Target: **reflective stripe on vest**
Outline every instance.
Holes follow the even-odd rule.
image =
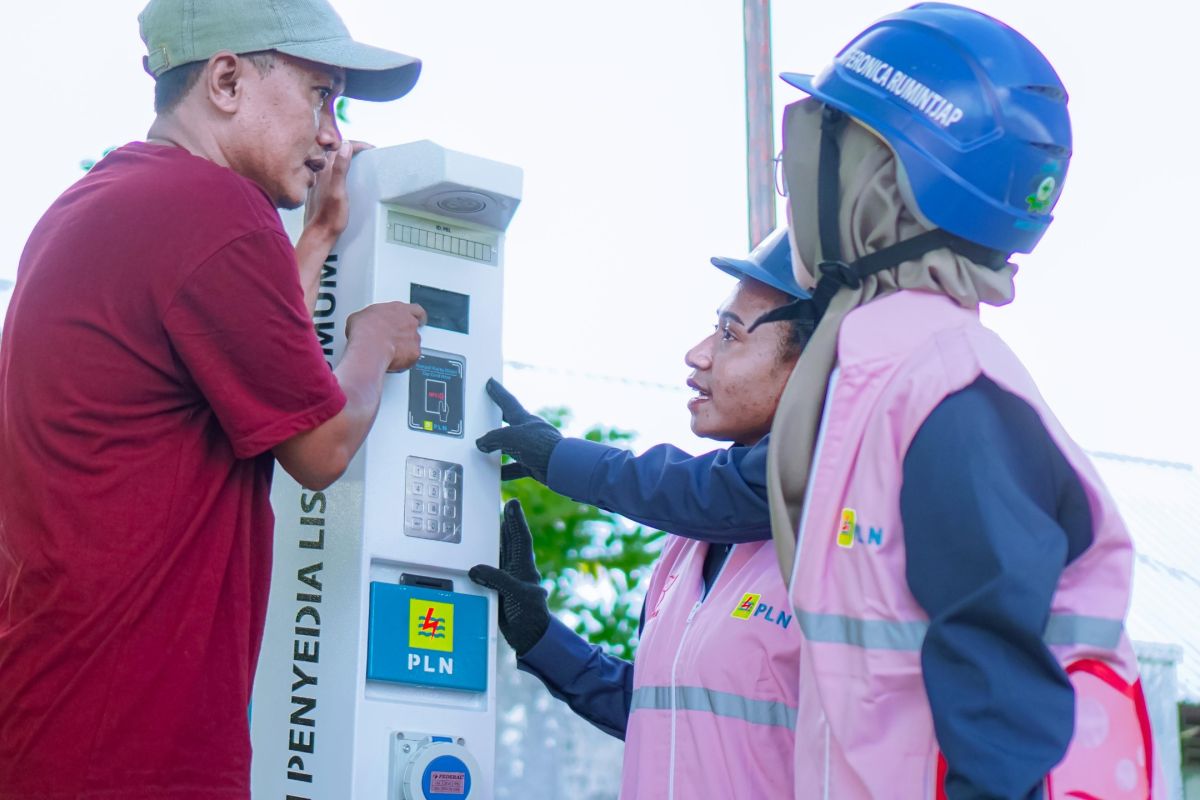
[[[630,712],[641,709],[698,711],[758,724],[783,727],[795,731],[796,708],[780,702],[751,699],[740,695],[693,686],[677,686],[674,690],[674,703],[672,703],[672,689],[668,686],[643,686],[635,689],[632,696]]]
[[[796,617],[806,638],[814,642],[844,644],[869,649],[915,651],[920,649],[929,625],[924,621],[900,621],[856,618],[842,615],[798,611]],[[1116,648],[1123,630],[1123,621],[1082,615],[1050,615],[1043,637],[1045,644],[1055,646],[1083,645],[1109,649]]]

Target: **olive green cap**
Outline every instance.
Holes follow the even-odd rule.
[[[418,58],[355,42],[340,17],[326,0],[151,0],[139,16],[140,32],[149,54],[142,59],[145,70],[155,78],[176,66],[206,60],[218,52],[229,51],[238,54],[271,50],[319,63],[346,69],[345,97],[381,102],[400,98],[414,86],[422,66]]]

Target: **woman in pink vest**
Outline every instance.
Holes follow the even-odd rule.
[[[550,615],[532,554],[532,540],[517,501],[505,507],[500,570],[482,565],[472,568],[470,578],[502,595],[500,629],[517,654],[519,667],[538,676],[552,693],[600,728],[626,740],[621,797],[625,800],[716,798],[755,800],[788,796],[792,790],[793,731],[799,675],[799,634],[769,539],[732,544],[668,536],[648,589],[637,656],[633,664],[603,654]],[[688,383],[698,393],[688,403],[695,434],[749,448],[768,434],[779,396],[811,327],[796,318],[785,325],[754,325],[762,316],[808,294],[794,284],[785,231],[779,230],[745,260],[714,259],[714,263],[742,279],[718,312],[716,329],[686,354],[693,371]],[[633,484],[614,510],[641,517],[687,516],[698,492],[714,474],[711,458],[682,458],[663,466],[652,456],[645,470],[630,464],[613,476]],[[567,470],[592,472],[595,461],[563,454],[559,437],[496,384],[490,390],[512,425],[492,437],[531,474]],[[652,502],[664,482],[680,487],[670,503]],[[540,438],[555,452],[554,461],[536,456]],[[586,475],[555,478],[569,485],[586,483]],[[723,513],[746,514],[741,507]]]
[[[924,3],[884,18],[853,39],[820,74],[782,76],[811,96],[785,109],[783,158],[796,274],[823,316],[780,401],[768,455],[768,487],[776,542],[802,639],[795,754],[795,798],[877,799],[1090,798],[1141,800],[1159,795],[1149,728],[1134,656],[1122,626],[1130,591],[1132,548],[1126,528],[1087,457],[1063,430],[1014,354],[978,320],[978,304],[1004,305],[1014,297],[1012,253],[1030,253],[1050,223],[1072,150],[1066,91],[1044,56],[1018,33],[981,13],[940,3]]]

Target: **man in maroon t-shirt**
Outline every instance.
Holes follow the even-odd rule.
[[[338,478],[361,444],[376,415],[385,372],[407,369],[418,357],[421,308],[401,303],[373,305],[349,317],[345,356],[331,374],[314,335],[305,296],[347,218],[344,178],[351,152],[336,128],[331,104],[339,93],[367,100],[393,100],[410,90],[420,69],[417,59],[355,44],[326,0],[152,0],[141,18],[158,115],[147,139],[116,150],[52,204],[27,241],[0,346],[0,800],[80,798],[147,799],[248,798],[250,752],[247,711],[267,602],[273,526],[269,488],[275,460],[307,487],[322,488]],[[298,207],[319,180],[306,233],[293,251],[275,208]]]

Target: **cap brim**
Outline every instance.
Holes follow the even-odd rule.
[[[397,99],[408,93],[416,83],[421,70],[421,61],[414,57],[345,39],[293,44],[273,48],[283,53],[318,63],[346,69],[346,85],[342,95],[349,98],[370,101],[387,101]]]
[[[710,260],[712,264],[728,274],[740,280],[742,278],[746,276],[747,272],[746,268],[752,266],[747,262],[742,260],[717,257],[712,257]]]
[[[712,257],[710,260],[712,264],[728,274],[738,279],[749,278],[764,284],[792,297],[807,299],[811,295],[797,285],[789,286],[785,284],[758,265],[748,260],[720,257]]]
[[[809,94],[815,94],[812,83],[814,76],[807,74],[785,72],[778,74],[780,78],[792,86],[801,90]]]

